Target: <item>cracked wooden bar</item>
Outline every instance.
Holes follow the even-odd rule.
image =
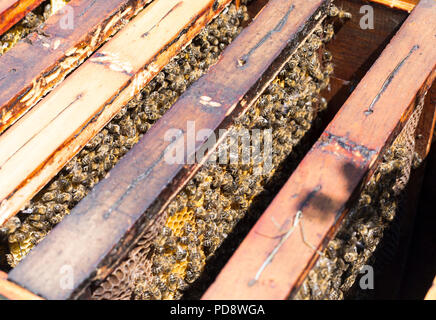
[[[106,44],[95,53],[57,88],[0,137],[0,207],[0,225],[24,206],[86,143],[102,129],[119,110],[153,78],[201,29],[209,21],[228,4],[230,0],[196,2],[192,5],[193,0],[175,2],[170,0],[160,0],[152,3]],[[87,86],[83,85],[86,80]]]
[[[319,250],[334,236],[339,223],[346,213],[347,204],[352,200],[365,178],[375,166],[384,149],[389,145],[404,125],[420,98],[425,95],[435,78],[436,58],[434,28],[428,27],[428,21],[436,21],[436,3],[432,0],[422,0],[357,87],[336,116],[267,209],[204,295],[202,299],[287,299],[292,292],[297,289],[319,256],[310,246],[304,243],[301,231],[304,227],[304,238]],[[296,220],[304,223],[301,228],[295,228],[291,236],[287,234]],[[368,108],[375,99],[370,113]]]
[[[40,99],[57,85],[73,70],[78,66],[94,51],[112,35],[125,25],[125,21],[131,18],[151,0],[108,0],[104,1],[86,0],[72,0],[66,6],[48,19],[39,31],[30,34],[13,48],[0,57],[0,134],[37,103]]]
[[[44,1],[42,0],[3,0],[0,4],[0,36],[4,33],[24,17],[28,13],[34,9]]]
[[[227,126],[235,115],[247,109],[276,76],[280,70],[310,32],[324,17],[330,1],[282,0],[270,0],[257,17],[226,49],[217,63],[201,78],[188,89],[173,106],[111,171],[109,176],[98,184],[72,211],[9,275],[10,279],[45,298],[53,299],[77,297],[84,292],[89,282],[96,279],[103,280],[127,254],[139,236],[150,228],[168,203],[202,164],[169,164],[164,160],[171,142],[165,140],[166,132],[170,129],[179,129],[181,133],[178,139],[185,139],[187,122],[194,121],[198,130],[205,128],[216,130]],[[63,290],[59,289],[60,271],[64,265],[72,266],[75,281],[73,289]],[[204,143],[206,137],[199,141],[187,156],[197,151]]]

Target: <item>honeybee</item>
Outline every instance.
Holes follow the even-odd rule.
[[[168,237],[172,236],[173,232],[171,228],[164,226],[162,229],[162,236],[164,237]]]
[[[334,35],[334,29],[332,25],[330,24],[324,28],[324,37],[323,41],[326,42],[332,41],[330,40],[333,39]]]
[[[37,214],[31,214],[28,218],[29,220],[34,221],[40,221],[42,219],[41,215]]]
[[[187,250],[186,250],[179,246],[178,245],[174,254],[174,259],[175,257],[176,261],[180,261],[186,258],[187,256]]]
[[[55,191],[51,191],[44,193],[41,199],[42,202],[48,202],[53,200],[58,197],[58,193],[55,189]]]
[[[199,235],[203,234],[206,230],[206,222],[202,220],[198,220],[197,223],[197,231]]]
[[[188,284],[192,284],[199,276],[200,275],[199,273],[188,270],[186,273],[185,280]]]
[[[184,291],[188,286],[188,284],[182,279],[180,278],[179,277],[177,286],[178,290]]]
[[[80,185],[74,190],[73,195],[73,197],[72,198],[74,202],[78,202],[85,197],[86,192],[86,188],[82,185]]]
[[[179,276],[177,275],[178,274],[172,273],[168,276],[168,282],[169,288],[173,290],[177,289],[177,286],[179,282]]]
[[[160,255],[164,253],[165,253],[166,249],[163,245],[155,244],[154,247],[155,252]]]
[[[160,274],[161,272],[162,274],[163,269],[162,265],[156,262],[155,261],[152,265],[151,270],[152,274],[156,276]]]
[[[66,192],[62,193],[58,194],[58,195],[56,200],[61,203],[66,203],[68,204],[72,199],[72,197],[70,193],[67,193]]]
[[[183,231],[184,235],[188,236],[191,232],[192,234],[193,229],[191,224],[189,223],[185,223],[183,227]]]
[[[155,272],[157,272],[159,274],[166,274],[170,272],[174,263],[171,257],[161,255],[159,256],[155,256],[152,266],[155,268]]]
[[[18,231],[14,231],[16,232],[10,234],[8,237],[8,239],[9,243],[21,243],[25,241],[26,239],[26,235]]]
[[[359,200],[359,206],[366,206],[371,204],[371,197],[367,194],[362,194]]]
[[[176,249],[176,242],[174,238],[172,237],[168,237],[164,245],[164,246],[167,251],[171,251]]]
[[[167,209],[167,213],[168,211],[169,216],[173,216],[177,211],[178,206],[177,199],[176,197],[176,201],[172,201],[168,206]]]
[[[145,296],[150,297],[150,299],[156,300],[160,300],[162,298],[162,294],[160,290],[157,286],[149,286],[148,290],[144,292]]]
[[[184,236],[181,237],[177,240],[181,243],[185,245],[188,245],[190,241],[189,237],[185,235],[186,236]]]
[[[4,225],[4,226],[0,228],[0,233],[5,234],[11,234],[15,232],[21,225],[21,221],[20,220],[17,216],[14,216],[7,220],[7,221]]]

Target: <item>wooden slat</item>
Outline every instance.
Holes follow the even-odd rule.
[[[394,8],[396,8],[410,12],[411,12],[418,3],[421,0],[370,0],[370,1],[378,3]]]
[[[3,297],[9,300],[43,300],[42,298],[15,284],[7,280],[0,277],[0,301],[2,297]]]
[[[25,15],[31,11],[44,1],[42,0],[3,0],[0,4],[0,36],[4,33],[15,24],[22,19]]]
[[[11,279],[46,298],[63,298],[78,295],[92,278],[104,279],[127,253],[138,237],[153,224],[165,205],[195,172],[199,165],[168,164],[164,159],[170,142],[164,140],[167,129],[180,128],[184,132],[178,139],[185,139],[187,121],[195,121],[197,130],[204,128],[214,130],[228,122],[242,109],[249,107],[273,78],[309,32],[321,19],[329,1],[283,0],[270,0],[257,17],[225,50],[218,63],[211,68],[208,73],[191,86],[170,109],[111,171],[109,176],[98,184],[72,211],[9,275]],[[73,266],[76,290],[59,290],[59,269],[65,265]],[[205,141],[198,141],[191,152],[196,152]]]
[[[71,0],[66,8],[49,17],[40,31],[32,33],[10,50],[0,57],[0,133],[5,130],[33,106],[47,93],[63,80],[65,76],[78,66],[110,36],[124,25],[124,22],[133,16],[151,0],[107,0],[103,1],[87,0]]]
[[[420,120],[417,130],[417,135],[416,146],[417,152],[421,159],[425,159],[429,153],[433,139],[434,132],[436,120],[436,84],[435,82],[428,92],[426,98],[423,111],[423,115]]]
[[[432,287],[430,288],[426,296],[425,295],[425,300],[436,300],[436,276],[435,279],[434,279]]]
[[[434,79],[436,62],[434,27],[436,19],[436,3],[432,0],[422,0],[415,9],[377,61],[362,80],[318,141],[307,155],[245,239],[205,294],[202,299],[286,299],[301,283],[318,258],[318,254],[309,246],[303,243],[300,226],[291,231],[298,212],[302,213],[301,221],[306,241],[319,249],[333,236],[340,221],[346,212],[347,204],[352,199],[364,178],[374,166],[385,148],[400,130],[416,105],[416,100],[427,91]]]
[[[211,0],[198,1],[188,0],[175,2],[171,0],[159,0],[151,4],[112,39],[95,53],[57,88],[0,137],[0,203],[0,225],[24,206],[64,165],[70,159],[147,83],[159,72],[180,49],[198,33],[201,28],[219,12],[230,0],[215,1]],[[191,25],[193,19],[195,24]]]

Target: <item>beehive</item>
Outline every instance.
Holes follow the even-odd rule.
[[[240,24],[248,19],[245,5],[238,10],[232,5],[229,10],[210,25],[182,52],[171,61],[141,93],[138,97],[131,101],[115,117],[95,138],[87,144],[82,152],[77,155],[51,183],[32,200],[28,208],[23,211],[22,215],[25,219],[20,227],[8,236],[11,252],[8,258],[9,264],[13,267],[58,223],[68,214],[70,209],[82,199],[110,170],[117,162],[139,139],[171,106],[190,84],[197,80],[218,57],[220,52],[228,45],[241,29]]]
[[[233,281],[239,289],[227,294],[237,297],[259,296],[304,299],[341,299],[351,294],[361,267],[380,255],[388,258],[395,243],[397,223],[402,215],[403,195],[413,166],[419,167],[426,155],[421,151],[435,123],[422,125],[423,119],[432,112],[424,101],[433,70],[423,86],[420,82],[419,101],[403,108],[404,114],[391,115],[396,127],[383,131],[377,127],[380,141],[388,131],[389,138],[378,143],[383,147],[383,158],[380,148],[357,144],[349,136],[359,139],[360,122],[354,127],[337,121],[352,108],[346,103],[315,144],[318,136],[369,68],[383,42],[388,40],[407,15],[378,6],[378,12],[396,14],[398,19],[376,22],[390,27],[362,37],[371,45],[357,55],[358,48],[342,47],[344,43],[332,41],[336,29],[355,30],[358,17],[347,27],[351,14],[323,0],[312,3],[299,2],[295,4],[285,0],[257,1],[215,1],[191,21],[148,61],[132,68],[122,55],[104,49],[115,50],[127,33],[113,34],[119,30],[136,28],[123,15],[140,21],[160,5],[169,11],[160,18],[150,16],[149,30],[142,34],[142,39],[164,28],[171,15],[189,11],[183,4],[172,7],[163,0],[155,0],[144,9],[144,1],[129,1],[134,11],[122,5],[117,8],[115,32],[105,32],[103,38],[92,38],[89,50],[77,60],[79,64],[90,55],[82,67],[64,70],[73,75],[62,82],[64,75],[44,89],[48,92],[60,82],[60,87],[45,97],[39,91],[31,104],[18,106],[18,110],[30,110],[29,117],[58,96],[89,70],[104,68],[108,70],[109,83],[116,81],[109,72],[119,72],[126,80],[109,100],[95,103],[96,114],[74,132],[75,139],[66,140],[44,163],[35,176],[31,174],[0,206],[0,218],[16,209],[25,189],[25,197],[39,190],[36,184],[43,186],[48,177],[53,177],[16,216],[9,219],[1,228],[1,264],[11,280],[47,298],[132,299],[172,299],[219,296],[221,285],[241,272],[231,266],[248,252],[246,243],[257,240],[260,252],[256,261],[270,249],[263,264],[251,280],[247,279],[254,265],[245,267],[246,274]],[[177,128],[190,117],[217,130],[225,127],[229,135],[213,144],[213,149],[206,148],[205,140],[195,146],[197,152],[208,151],[207,157],[194,164],[165,166],[166,143],[160,136],[171,124]],[[307,170],[308,161],[319,152],[327,154],[318,162],[331,161],[332,168],[349,158],[352,162],[344,167],[345,175],[350,175],[350,188],[342,192],[351,200],[342,206],[348,213],[337,213],[337,219],[330,221],[335,201],[323,196],[331,173],[323,167],[316,174]],[[80,256],[85,258],[73,287],[63,292],[56,289],[56,274],[36,279],[24,270],[37,270],[42,260],[52,260],[51,270],[58,265],[76,264]],[[258,280],[269,275],[282,258],[274,257],[288,241],[294,248],[287,255],[301,254],[302,265],[289,274],[293,279],[279,282],[275,290],[260,288],[268,282]],[[377,122],[381,116],[372,109],[382,99],[404,64],[415,61],[415,51],[428,49],[422,44],[412,47],[398,62],[386,79],[378,80],[372,68],[369,76],[381,90],[364,114]],[[247,155],[247,150],[239,146],[239,132],[265,132],[248,152],[271,152],[269,171],[265,159],[252,158],[246,163],[232,163],[226,149],[236,148],[239,160]],[[278,236],[271,235],[291,224],[289,217],[282,221],[285,212],[276,208],[281,202],[295,213],[293,227]],[[236,73],[247,70],[231,87],[226,83],[224,70]],[[27,120],[27,115],[15,123],[5,121],[6,137]],[[66,109],[77,102],[82,105],[92,93],[78,92]],[[318,205],[323,206],[327,218],[319,223],[313,212]],[[312,186],[311,190],[300,190],[285,200],[283,194],[300,186]],[[348,51],[356,55],[352,60],[362,64],[354,66],[343,59]],[[78,233],[77,247],[62,235]],[[261,17],[271,18],[269,29],[261,30]],[[81,241],[88,241],[90,249],[88,254],[78,247]],[[350,195],[360,180],[364,181],[363,190]],[[355,14],[358,3],[343,0],[337,6],[349,3]],[[228,265],[224,264],[244,237],[243,242]],[[348,130],[344,136],[332,134],[342,126]],[[62,254],[53,260],[54,247],[62,248]],[[320,183],[313,187],[313,176],[318,174]],[[102,43],[108,39],[108,44],[92,53]],[[209,161],[226,158],[225,164]],[[265,62],[260,60],[259,52],[265,52]],[[295,234],[300,223],[301,240]],[[308,177],[294,182],[305,172]],[[180,136],[190,135],[181,128]],[[125,0],[110,1],[112,6]],[[210,20],[196,37],[199,28]],[[241,281],[247,281],[248,287],[241,286]],[[337,176],[339,187],[344,182]],[[378,67],[380,74],[388,71]]]
[[[257,175],[256,171],[261,172],[265,164],[261,162],[250,165],[229,165],[206,164],[177,196],[164,214],[168,217],[161,233],[154,242],[154,254],[151,259],[151,270],[153,277],[140,281],[134,291],[134,298],[170,299],[181,296],[183,290],[200,276],[208,257],[212,256],[215,251],[237,223],[252,207],[254,199],[263,191],[268,181],[309,130],[318,114],[326,108],[326,101],[320,95],[321,90],[326,88],[333,68],[329,60],[329,53],[324,51],[325,60],[320,60],[317,54],[322,45],[332,37],[330,24],[318,28],[280,73],[251,109],[237,120],[235,125],[229,129],[236,133],[242,129],[284,128],[275,131],[272,137],[273,154],[272,158],[273,168],[267,175]],[[242,150],[237,138],[225,143],[238,145],[239,149],[238,154],[242,157]],[[283,104],[290,105],[286,111],[282,109]],[[112,297],[108,296],[102,295],[103,299]],[[261,139],[260,144],[265,144]]]
[[[63,7],[69,0],[51,0],[45,2],[33,11],[29,12],[24,19],[10,29],[7,33],[3,34],[0,38],[0,55],[1,55],[9,50],[19,41],[25,39],[27,35],[36,30],[53,14]]]

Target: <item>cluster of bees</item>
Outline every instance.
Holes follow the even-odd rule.
[[[236,119],[230,130],[249,129],[272,129],[273,147],[272,161],[273,170],[264,175],[255,175],[254,171],[263,166],[262,161],[255,164],[224,164],[206,163],[194,177],[167,207],[164,213],[163,227],[157,235],[139,242],[132,251],[145,252],[141,258],[142,276],[133,279],[129,275],[131,298],[140,299],[180,299],[184,292],[200,275],[206,263],[240,220],[246,215],[258,195],[262,193],[282,163],[294,150],[315,123],[318,113],[327,107],[327,101],[319,95],[328,86],[333,67],[331,54],[324,50],[324,44],[332,39],[334,32],[333,26],[326,22],[316,27],[254,105]],[[243,22],[249,19],[243,0],[238,10],[233,4],[215,19],[142,90],[140,94],[127,104],[102,131],[93,138],[30,203],[28,207],[8,222],[0,232],[7,240],[8,249],[7,262],[12,268],[67,215],[70,211],[108,172],[173,104],[186,88],[208,70],[209,66],[216,62],[220,54],[242,29]],[[114,274],[101,284],[102,292],[110,292],[111,288],[119,287],[118,277]],[[338,12],[333,6],[329,14],[335,16]]]
[[[383,156],[383,160],[365,186],[357,202],[350,210],[334,239],[329,242],[315,266],[309,273],[299,290],[293,298],[299,300],[312,299],[319,300],[323,299],[336,300],[342,299],[350,294],[362,267],[367,264],[376,262],[374,252],[382,247],[381,240],[389,228],[396,223],[395,219],[401,214],[403,192],[406,185],[412,162],[411,156],[413,153],[408,146],[407,141],[397,139]],[[387,247],[396,247],[388,243]],[[388,255],[393,255],[393,252],[387,252]]]
[[[151,277],[137,282],[133,293],[133,299],[180,299],[186,289],[198,279],[204,268],[207,260],[211,257],[237,224],[249,211],[257,196],[261,194],[280,166],[311,128],[318,113],[327,107],[327,101],[320,96],[320,92],[329,86],[329,78],[333,70],[331,54],[324,50],[324,43],[330,41],[334,33],[332,25],[325,23],[319,25],[297,51],[253,106],[237,118],[230,129],[236,132],[241,129],[272,129],[272,170],[262,176],[254,173],[262,171],[263,161],[253,161],[249,164],[219,164],[208,161],[168,206],[165,212],[167,219],[165,225],[153,244],[154,251],[152,256]],[[226,147],[239,141],[226,141]],[[243,151],[238,143],[240,160]],[[216,153],[221,152],[220,145]],[[262,138],[258,143],[263,144]]]
[[[0,56],[6,52],[13,47],[13,46],[32,32],[37,31],[40,26],[54,13],[66,3],[71,0],[51,0],[45,2],[34,10],[30,12],[19,22],[15,25],[7,32],[0,37]]]
[[[170,108],[187,87],[207,71],[209,66],[216,62],[221,52],[239,33],[242,29],[241,24],[248,19],[247,6],[241,5],[238,9],[232,4],[228,9],[216,18],[178,55],[132,100],[116,115],[110,123],[87,144],[82,151],[71,160],[49,184],[33,198],[27,208],[11,219],[7,223],[0,231],[0,238],[7,238],[10,253],[6,255],[7,263],[13,268],[38,243],[46,236],[49,231],[67,215],[70,211],[108,172],[139,140],[142,135]],[[3,240],[3,247],[7,245]],[[4,254],[0,259],[4,259]]]

